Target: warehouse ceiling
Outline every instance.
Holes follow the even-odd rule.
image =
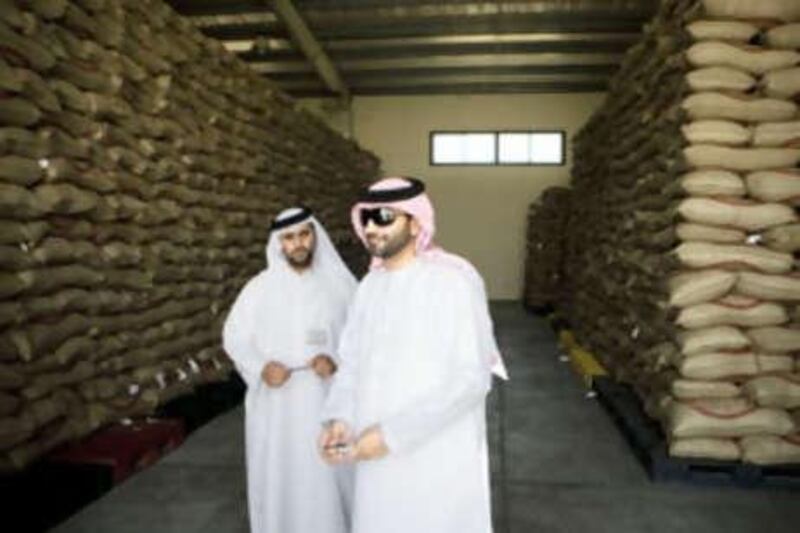
[[[296,97],[404,94],[589,92],[605,90],[610,77],[620,63],[625,50],[635,42],[643,24],[655,14],[659,0],[531,0],[525,1],[399,0],[167,0],[180,13],[190,18],[204,33],[222,41],[226,47]]]

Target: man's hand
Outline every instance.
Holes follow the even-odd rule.
[[[337,368],[335,363],[331,357],[325,354],[319,354],[313,358],[309,364],[315,373],[322,379],[327,379],[335,373]]]
[[[333,420],[325,425],[318,441],[320,453],[324,461],[331,465],[341,464],[352,460],[352,432],[348,425],[344,422],[339,420]]]
[[[383,438],[382,432],[379,425],[373,425],[363,431],[356,442],[353,452],[353,457],[355,461],[376,460],[384,457],[390,452]]]
[[[277,388],[282,386],[290,377],[291,373],[287,367],[281,363],[273,361],[268,362],[262,370],[261,376],[263,381],[270,387]]]

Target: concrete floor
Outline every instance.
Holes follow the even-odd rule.
[[[492,305],[499,338],[512,379],[495,389],[490,398],[490,437],[493,451],[492,462],[495,533],[564,532],[605,532],[622,533],[681,532],[704,533],[797,532],[800,527],[800,494],[780,491],[698,488],[681,485],[657,485],[650,482],[613,424],[595,401],[587,398],[579,381],[559,358],[554,336],[544,320],[526,314],[517,303],[500,303]],[[198,532],[219,533],[247,531],[243,458],[242,412],[239,408],[220,417],[193,434],[183,446],[146,471],[138,474],[57,528],[57,532]]]

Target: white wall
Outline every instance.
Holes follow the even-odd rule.
[[[548,186],[568,184],[570,162],[564,167],[446,167],[429,165],[429,133],[434,130],[564,129],[569,139],[600,104],[604,94],[531,94],[527,95],[470,95],[374,97],[355,97],[351,114],[351,127],[356,141],[363,147],[374,152],[381,160],[385,175],[410,175],[425,179],[436,208],[438,231],[437,240],[444,248],[469,258],[485,277],[491,299],[519,299],[522,291],[525,245],[526,218],[528,206]],[[340,112],[330,114],[332,125],[341,129],[346,122]],[[311,103],[318,113],[321,108],[318,103]]]

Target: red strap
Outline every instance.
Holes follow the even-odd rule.
[[[715,412],[708,408],[696,402],[691,401],[686,403],[689,407],[706,416],[719,419],[733,419],[741,417],[756,411],[758,407],[754,406],[751,406],[740,412],[731,414],[723,414]]]
[[[800,434],[795,434],[793,435],[788,435],[783,437],[783,439],[793,445],[800,446]]]

